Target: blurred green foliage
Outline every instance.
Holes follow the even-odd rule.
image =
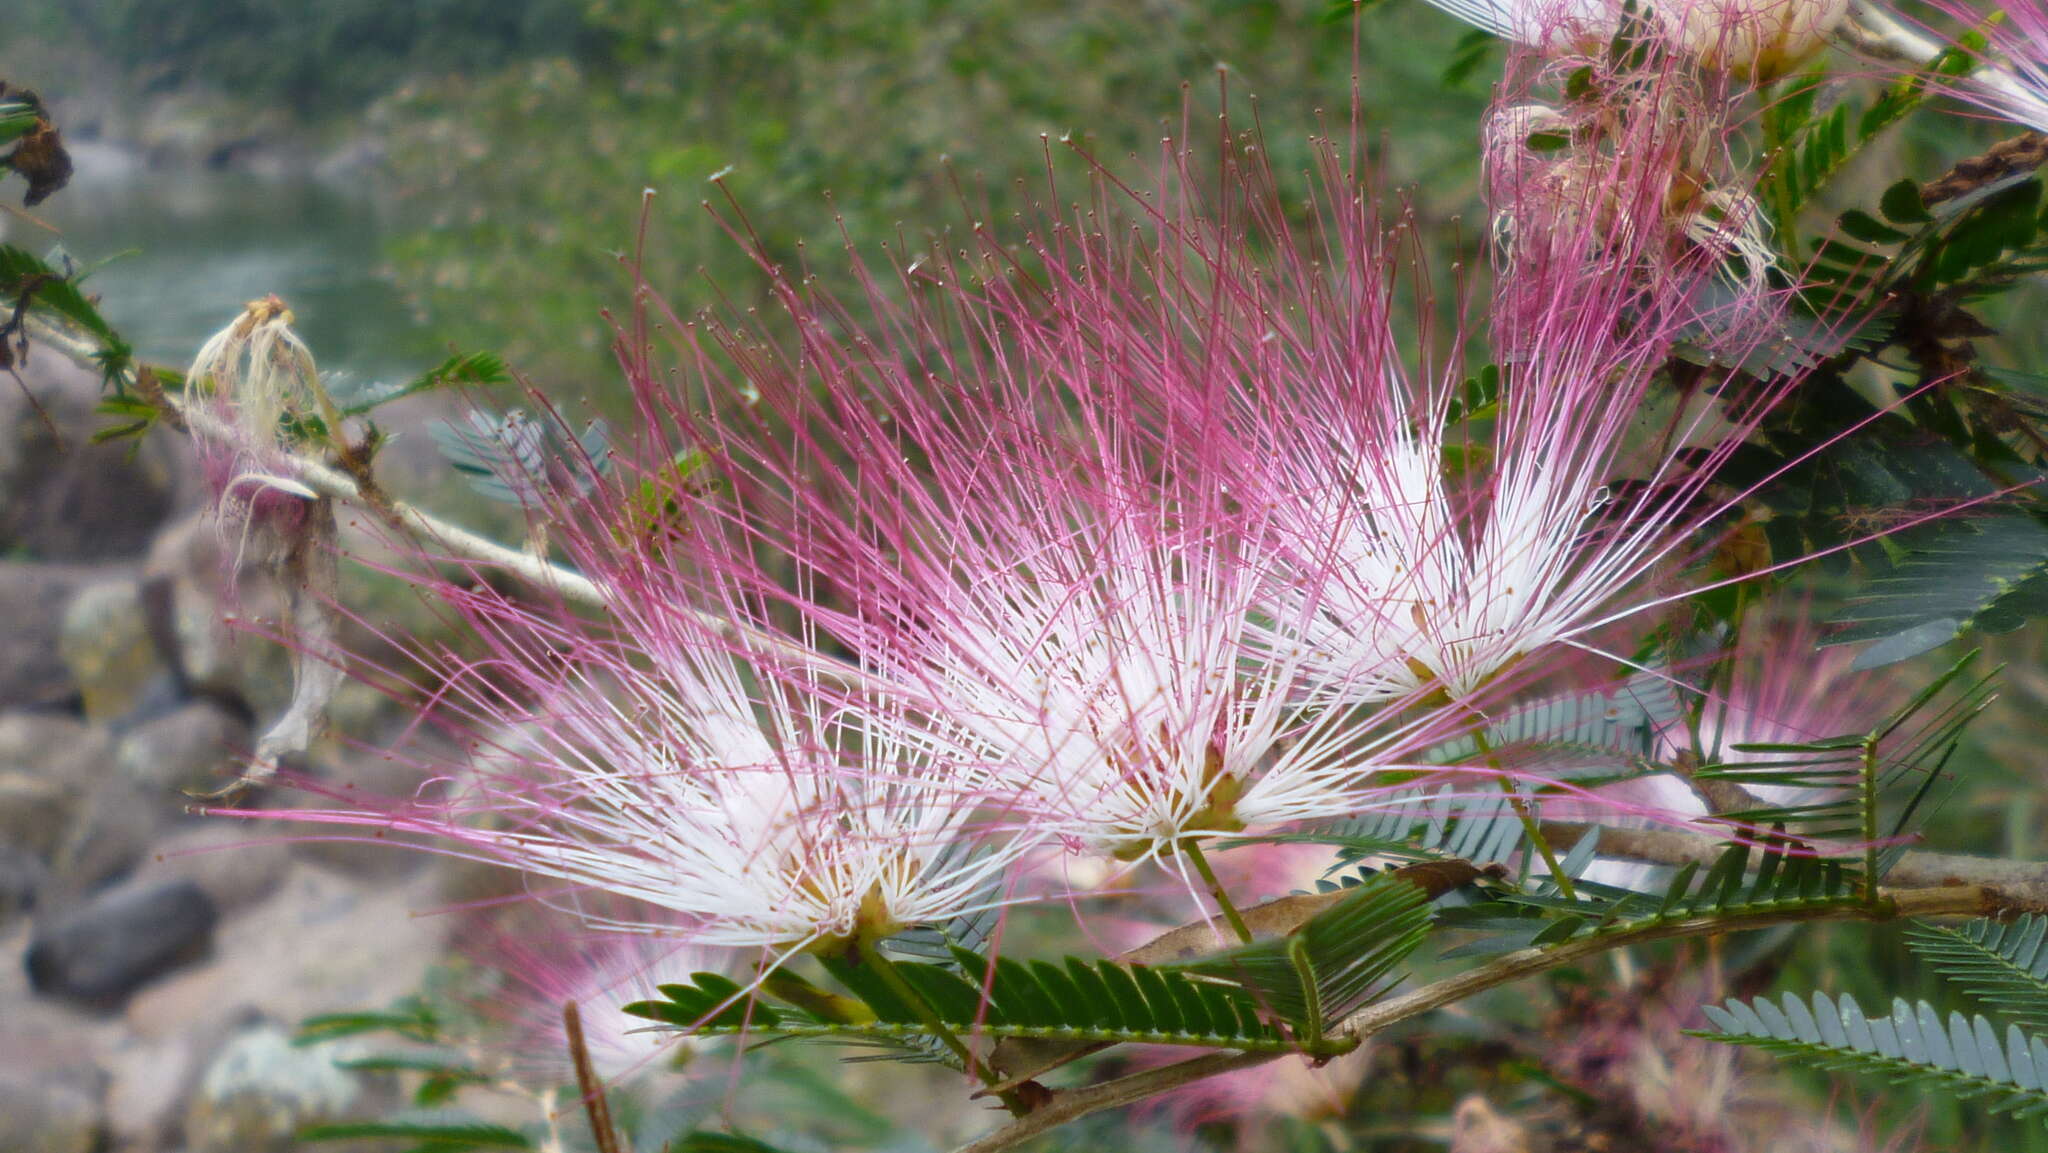
[[[260,102],[281,104],[298,113],[345,113],[413,74],[494,69],[534,53],[570,53],[595,60],[608,50],[600,29],[585,19],[581,0],[207,0],[12,0],[10,19],[16,29],[60,41],[85,41],[150,91],[199,84]]]
[[[1180,132],[1184,110],[1202,141],[1227,83],[1238,127],[1251,125],[1253,93],[1280,171],[1301,170],[1317,109],[1340,131],[1353,72],[1353,22],[1327,22],[1321,0],[1183,0],[1143,5],[1092,5],[1063,0],[896,0],[852,6],[813,2],[598,0],[588,16],[614,49],[601,66],[568,54],[533,59],[488,76],[448,76],[410,87],[392,101],[391,167],[424,225],[393,246],[398,274],[438,332],[458,342],[502,348],[515,365],[557,384],[611,378],[601,305],[626,299],[631,286],[615,255],[632,244],[643,187],[654,189],[646,277],[684,313],[711,298],[697,271],[743,302],[762,280],[701,205],[723,197],[706,179],[722,171],[763,246],[778,262],[803,259],[831,283],[845,284],[840,230],[872,258],[883,241],[920,247],[942,227],[985,221],[1002,235],[1010,216],[1045,191],[1046,158],[1064,136],[1140,180],[1161,135]],[[1440,64],[1460,33],[1445,20],[1414,6],[1368,13],[1357,26],[1369,64],[1359,78],[1369,124],[1401,128],[1386,184],[1417,179],[1430,185],[1429,208],[1446,213],[1476,204],[1476,127],[1485,96],[1483,79],[1445,87]]]

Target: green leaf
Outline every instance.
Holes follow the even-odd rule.
[[[479,1081],[488,1080],[488,1076],[451,1056],[438,1056],[430,1054],[382,1054],[359,1057],[338,1058],[332,1063],[341,1068],[374,1073],[416,1072],[439,1077]]]
[[[956,1034],[1110,1044],[1126,1042],[1283,1052],[1298,1047],[1279,1028],[1260,1020],[1257,999],[1240,988],[1177,969],[1068,958],[1059,964],[990,958],[955,945],[950,963],[819,957],[816,962],[863,1007],[862,1020],[846,1012],[828,1020],[800,1005],[767,1003],[779,987],[765,981],[750,1010],[729,979],[698,973],[689,984],[661,985],[664,1000],[630,1003],[625,1012],[702,1035],[727,1035],[744,1031],[753,1036],[879,1042],[928,1058],[931,1051],[923,1016],[875,971],[883,963],[925,1002],[937,1019]],[[1350,1047],[1344,1040],[1328,1047],[1332,1053]]]
[[[400,1139],[421,1142],[419,1148],[441,1153],[456,1153],[463,1150],[525,1150],[537,1148],[526,1134],[507,1127],[469,1120],[387,1120],[326,1123],[303,1127],[296,1136],[300,1141],[313,1142],[373,1139]]]
[[[438,1021],[432,1010],[420,998],[404,998],[387,1011],[341,1012],[311,1016],[301,1021],[292,1041],[295,1046],[305,1046],[347,1037],[387,1031],[416,1040],[431,1042],[438,1037]]]
[[[78,289],[75,284],[49,267],[44,261],[23,249],[10,245],[0,245],[0,295],[18,301],[24,292],[29,292],[32,305],[48,308],[96,338],[103,348],[117,346],[119,342],[114,330],[101,316],[97,309]]]
[[[434,368],[408,381],[400,383],[373,383],[352,387],[346,384],[332,385],[333,399],[344,415],[361,415],[380,405],[408,396],[445,387],[481,387],[509,383],[513,378],[503,358],[491,353],[471,353],[452,356]]]
[[[1487,364],[1473,376],[1466,379],[1460,389],[1449,400],[1443,422],[1447,427],[1469,420],[1491,417],[1497,408],[1500,389],[1501,373],[1497,365]]]
[[[1868,1019],[1854,1000],[1845,996],[1838,1003],[1823,993],[1814,993],[1810,1007],[1789,993],[1779,1006],[1766,998],[1704,1008],[1716,1029],[1694,1032],[1709,1039],[1755,1048],[1824,1069],[1879,1075],[1896,1087],[1906,1087],[1978,1101],[1986,1111],[2011,1113],[2020,1118],[2048,1116],[2048,1044],[2010,1025],[2002,1040],[1986,1017],[1952,1013],[1945,1023],[1930,1003],[1895,1000],[1891,1015]]]
[[[747,994],[735,981],[715,973],[692,974],[691,983],[660,984],[658,990],[666,1000],[633,1002],[622,1007],[622,1012],[697,1031],[738,1030],[752,1024],[769,1028],[778,1023],[785,1012]]]
[[[1419,887],[1401,878],[1386,876],[1369,879],[1346,898],[1312,918],[1288,936],[1241,946],[1179,967],[1187,971],[1233,981],[1256,996],[1260,1004],[1297,1025],[1327,1026],[1384,993],[1392,984],[1391,972],[1425,939],[1430,925],[1429,896]]]
[[[1846,235],[1857,240],[1873,244],[1898,244],[1910,239],[1910,234],[1883,224],[1870,215],[1859,210],[1849,210],[1838,217],[1837,226]]]
[[[2012,1013],[2020,1025],[2037,1030],[2048,1030],[2048,918],[2028,913],[2008,924],[1986,919],[1955,926],[1917,922],[1907,929],[1909,945],[1941,974],[1981,1000]]]
[[[1741,917],[1755,912],[1837,908],[1862,902],[1863,895],[1841,863],[1767,848],[1752,880],[1746,872],[1751,848],[1733,843],[1703,873],[1696,862],[1675,870],[1660,892],[1641,892],[1577,878],[1571,898],[1551,886],[1525,893],[1499,892],[1488,901],[1440,911],[1439,918],[1448,928],[1482,932],[1487,936],[1443,952],[1445,958],[1499,953],[1527,947],[1561,944],[1587,933],[1598,936],[1623,933],[1694,917]]]
[[[427,428],[445,460],[480,493],[499,502],[531,506],[542,502],[547,495],[565,490],[581,497],[594,492],[599,478],[609,472],[608,429],[603,421],[593,421],[583,432],[572,435],[552,418],[532,419],[516,409],[496,419],[482,412],[469,412],[462,421],[437,421]]]
[[[1389,856],[1408,861],[1449,860],[1492,862],[1508,860],[1520,846],[1526,830],[1504,794],[1478,793],[1454,785],[1386,797],[1372,811],[1353,818],[1324,822],[1298,832],[1235,839],[1232,844],[1281,843],[1328,844],[1342,849],[1347,862],[1363,856]]]
[[[12,101],[0,102],[0,146],[9,143],[32,130],[40,118],[35,108],[27,103]]]
[[[1927,210],[1917,181],[1909,178],[1893,184],[1881,196],[1879,207],[1884,217],[1896,224],[1924,224],[1932,222],[1933,217]]]
[[[1611,691],[1560,695],[1508,706],[1489,722],[1486,733],[1487,746],[1495,751],[1512,747],[1525,759],[1530,752],[1552,751],[1576,763],[1583,770],[1565,777],[1636,772],[1655,753],[1658,731],[1680,719],[1683,710],[1668,670],[1653,666],[1631,676],[1623,685]],[[1477,740],[1467,735],[1433,747],[1426,756],[1434,763],[1467,763],[1479,755]]]
[[[1901,538],[1910,548],[1889,574],[1872,579],[1831,622],[1844,627],[1829,637],[1828,644],[1889,641],[1859,656],[1856,668],[1873,668],[1920,653],[1970,631],[1996,634],[2014,631],[2032,617],[2048,615],[2048,528],[2033,516],[2017,511],[1940,522]]]

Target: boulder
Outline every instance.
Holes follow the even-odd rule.
[[[212,701],[191,701],[129,729],[120,742],[114,763],[122,774],[139,786],[167,797],[182,791],[201,792],[218,788],[236,773],[253,744],[249,728],[242,718]]]
[[[206,953],[218,915],[213,903],[197,885],[184,880],[123,886],[107,892],[40,929],[30,944],[25,961],[31,984],[37,992],[96,1005],[115,1004],[151,980]]]
[[[291,847],[278,837],[281,830],[266,824],[225,819],[210,819],[160,839],[136,873],[138,880],[184,879],[200,887],[224,915],[255,904],[275,892],[283,880],[290,863]]]
[[[50,906],[69,905],[133,871],[166,826],[179,820],[179,799],[140,786],[123,777],[111,774],[93,784],[64,833],[51,862]]]
[[[336,1060],[353,1052],[348,1046],[328,1045],[297,1048],[284,1028],[266,1023],[232,1037],[206,1067],[185,1114],[184,1135],[188,1153],[289,1153],[299,1147],[295,1134],[306,1125],[374,1115],[393,1105],[389,1092],[377,1092],[363,1076],[338,1066]]]
[[[0,1076],[0,1148],[12,1153],[93,1153],[101,1147],[105,1129],[100,1093],[92,1078],[59,1071],[31,1077],[16,1075]]]
[[[123,1020],[135,1034],[148,1037],[201,1034],[241,1024],[251,1015],[293,1023],[313,1014],[380,1007],[415,991],[441,956],[452,918],[414,915],[420,910],[446,904],[432,872],[400,882],[367,882],[302,861],[291,861],[276,892],[227,916],[216,930],[214,956],[210,963],[188,967],[138,992],[127,1004]],[[233,861],[237,849],[213,855]]]
[[[22,849],[0,846],[0,926],[4,926],[15,916],[33,911],[47,878],[47,870],[42,860],[32,853]]]
[[[0,769],[0,850],[19,850],[47,861],[54,855],[78,802],[76,795],[59,781],[18,770]]]
[[[199,1073],[198,1054],[201,1043],[196,1037],[178,1036],[159,1039],[126,1039],[101,1060],[108,1077],[105,1099],[106,1126],[115,1149],[140,1153],[177,1148],[176,1134]]]
[[[138,446],[133,440],[91,444],[92,434],[109,420],[94,411],[102,395],[98,376],[34,346],[20,370],[21,387],[0,388],[0,549],[51,561],[90,562],[140,557],[157,531],[180,505],[194,503],[196,469],[189,446],[172,432],[153,432]]]
[[[164,660],[161,647],[154,638],[141,582],[132,578],[96,582],[80,589],[63,611],[59,643],[60,653],[82,698],[84,713],[89,719],[103,723],[129,718],[150,706],[163,707],[181,695],[175,673]]]
[[[65,607],[82,585],[104,577],[104,572],[72,566],[0,561],[0,619],[8,623],[0,632],[0,709],[69,707],[78,698],[78,688],[60,652],[59,643]]]
[[[65,715],[16,712],[0,715],[0,844],[31,852],[47,864],[58,855],[88,798],[111,772],[113,744],[102,732]]]
[[[115,746],[109,735],[68,714],[18,711],[0,714],[0,770],[16,770],[60,783],[73,795],[83,796],[98,782],[111,774]]]

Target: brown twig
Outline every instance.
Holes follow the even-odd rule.
[[[1979,155],[1960,161],[1947,173],[1922,187],[1921,196],[1926,204],[1933,205],[1957,198],[2004,178],[2033,170],[2048,163],[2048,134],[2029,131],[1997,143]]]
[[[590,1060],[581,1025],[578,1007],[574,1001],[564,1003],[563,1021],[579,1089],[599,1153],[621,1153],[621,1146],[609,1112],[608,1101]]]
[[[2048,913],[2048,863],[1910,850],[1895,863],[1883,879],[1893,886],[1910,889],[1974,885],[1988,894],[1992,913]],[[1672,828],[1632,829],[1600,826],[1599,853],[1606,856],[1666,865],[1713,864],[1726,848],[1726,840],[1713,835]],[[1574,841],[1592,826],[1567,823],[1545,823],[1546,831],[1562,841]],[[1818,844],[1814,848],[1823,852],[1844,847]]]
[[[2001,911],[2000,897],[1985,885],[1953,884],[1926,888],[1887,891],[1876,909],[1862,904],[1763,910],[1743,915],[1682,918],[1615,932],[1588,935],[1559,945],[1527,948],[1505,955],[1489,963],[1357,1011],[1340,1025],[1338,1030],[1363,1038],[1394,1025],[1501,985],[1623,946],[1665,939],[1749,930],[1789,923],[1919,916],[1981,915]],[[1030,1114],[959,1148],[955,1153],[1002,1153],[1053,1127],[1093,1113],[1142,1100],[1184,1084],[1278,1058],[1281,1054],[1217,1053],[1080,1089],[1054,1091]]]

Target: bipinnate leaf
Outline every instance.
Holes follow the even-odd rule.
[[[1765,998],[1704,1007],[1715,1028],[1695,1035],[1758,1049],[1825,1069],[1883,1076],[1894,1086],[1908,1086],[1974,1101],[1989,1112],[2006,1112],[2021,1118],[2048,1116],[2048,1043],[2010,1024],[2002,1037],[1987,1018],[1952,1012],[1945,1022],[1932,1004],[1895,999],[1890,1015],[1869,1018],[1852,998],[1833,999],[1816,991],[1809,1004],[1788,993],[1779,1004]]]
[[[1915,953],[1930,962],[1937,971],[1979,1000],[2010,1013],[2018,1024],[2034,1030],[2048,1030],[2048,918],[2028,913],[2007,924],[1985,918],[1957,926],[1919,922],[1908,928],[1908,940]]]
[[[1834,620],[1842,628],[1829,643],[1880,642],[1858,656],[1856,668],[1872,668],[1914,656],[1967,632],[2000,633],[2014,631],[2032,617],[2048,614],[2048,527],[2028,513],[2013,511],[1949,522],[1913,538],[1911,551],[1886,575],[1873,579]]]
[[[1393,984],[1393,971],[1426,938],[1431,920],[1429,894],[1417,885],[1394,875],[1367,879],[1342,900],[1286,936],[1245,945],[1181,966],[1184,970],[1235,982],[1282,1019],[1318,1031],[1383,993]]]
[[[433,1113],[415,1117],[401,1116],[379,1121],[358,1121],[318,1124],[302,1128],[297,1135],[300,1142],[360,1141],[380,1139],[409,1141],[415,1153],[466,1153],[478,1150],[530,1150],[538,1147],[530,1136],[518,1130],[473,1119],[465,1115]]]

